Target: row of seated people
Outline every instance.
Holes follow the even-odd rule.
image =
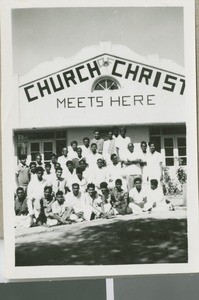
[[[173,210],[173,207],[169,200],[165,198],[160,188],[158,188],[158,182],[155,178],[150,181],[150,188],[146,192],[142,187],[142,181],[139,177],[134,179],[134,187],[127,193],[122,187],[122,179],[116,179],[114,187],[111,190],[106,182],[101,182],[99,191],[97,191],[95,186],[92,182],[88,184],[85,192],[81,192],[79,184],[74,182],[72,185],[72,189],[65,194],[60,189],[55,194],[53,191],[52,186],[44,185],[42,192],[43,193],[26,196],[24,189],[21,187],[17,188],[15,200],[15,212],[16,218],[15,227],[29,227],[41,225],[50,226],[61,224],[70,224],[74,222],[90,221],[97,218],[110,218],[118,216],[116,215],[135,214],[140,214],[153,211],[163,212],[164,211]]]

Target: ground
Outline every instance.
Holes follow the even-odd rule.
[[[188,255],[187,250],[187,232],[186,209],[179,208],[174,211],[163,213],[146,213],[142,216],[128,215],[106,220],[97,219],[93,221],[76,224],[52,227],[51,228],[39,227],[16,230],[16,266],[60,265],[96,265],[119,264],[137,264],[160,263],[186,263]]]

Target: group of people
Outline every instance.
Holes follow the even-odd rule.
[[[141,142],[139,151],[134,151],[134,145],[128,136],[126,127],[119,128],[115,127],[108,130],[108,140],[102,139],[98,128],[94,132],[94,138],[90,140],[87,136],[83,138],[83,146],[79,147],[77,141],[72,141],[69,147],[64,147],[62,151],[62,155],[58,157],[53,153],[50,162],[43,163],[41,154],[36,155],[36,160],[26,164],[27,157],[23,154],[19,156],[19,162],[15,174],[17,188],[15,195],[15,203],[16,227],[43,225],[49,226],[59,224],[69,224],[73,222],[81,222],[85,220],[89,221],[98,218],[111,218],[118,215],[131,214],[139,214],[152,211],[162,211],[174,209],[171,204],[164,196],[161,182],[163,178],[162,156],[156,149],[155,143],[151,140],[148,144],[144,141]]]

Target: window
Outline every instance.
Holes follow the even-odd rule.
[[[187,164],[186,151],[186,126],[182,125],[180,126],[165,126],[161,127],[155,126],[150,127],[150,140],[154,141],[161,146],[160,147],[160,148],[157,147],[157,151],[161,152],[165,157],[165,166],[176,166],[174,167],[184,166]]]
[[[101,78],[94,82],[94,84],[92,88],[92,91],[105,90],[116,90],[120,88],[118,81],[111,77],[101,77]]]

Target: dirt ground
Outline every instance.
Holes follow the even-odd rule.
[[[119,264],[134,264],[157,263],[183,263],[187,262],[187,233],[186,210],[182,208],[177,210],[164,213],[146,213],[140,216],[130,215],[120,216],[110,219],[100,219],[76,224],[57,226],[48,228],[44,227],[39,227],[24,229],[16,229],[16,266],[56,265],[96,265]]]

